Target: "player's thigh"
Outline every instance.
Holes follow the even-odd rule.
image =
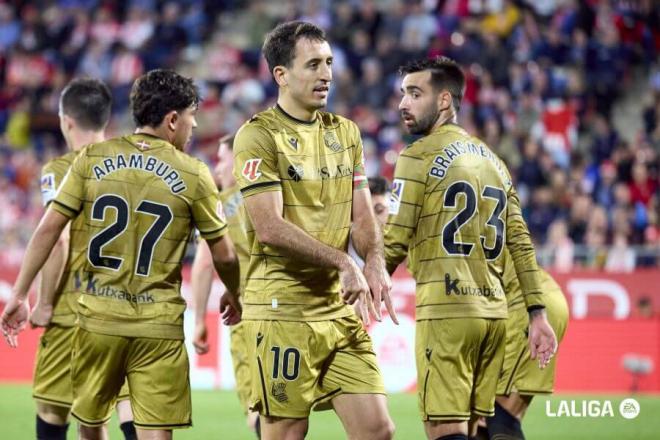
[[[506,320],[502,319],[484,319],[487,329],[481,347],[475,368],[473,392],[471,406],[473,414],[489,417],[494,415],[495,405],[495,398],[498,381],[502,367],[504,356],[506,340]]]
[[[511,393],[515,384],[516,375],[529,357],[528,342],[528,319],[527,312],[525,307],[522,307],[510,310],[506,323],[506,339],[502,366],[498,380],[496,392],[497,395],[507,395]]]
[[[336,349],[326,361],[323,374],[319,386],[319,395],[317,399],[317,409],[326,409],[324,402],[328,399],[333,399],[340,394],[386,394],[381,373],[378,364],[372,341],[362,324],[356,316],[353,315],[331,321],[332,325],[331,330],[336,340]]]
[[[510,310],[507,322],[507,340],[504,361],[497,388],[497,395],[509,396],[512,392],[524,395],[549,394],[553,392],[557,357],[553,357],[544,369],[539,369],[538,360],[531,360],[528,342],[528,314],[525,308]],[[565,331],[567,319],[567,314],[555,313],[551,314],[552,310],[548,310],[548,317],[553,317],[552,325],[559,338]]]
[[[332,399],[332,404],[344,427],[348,438],[376,440],[381,439],[390,439],[394,433],[394,425],[389,416],[387,405],[387,397],[383,394],[341,394]]]
[[[75,327],[69,327],[49,326],[41,336],[37,353],[34,373],[33,396],[36,400],[46,405],[70,408],[73,401],[71,375],[72,343]]]
[[[230,328],[230,348],[236,384],[236,389],[242,409],[247,413],[249,404],[250,388],[250,370],[248,348],[248,342],[245,324],[242,322]]]
[[[488,320],[473,318],[458,318],[454,319],[423,320],[417,322],[416,343],[416,356],[418,379],[418,393],[420,412],[424,421],[468,421],[472,410],[471,397],[475,384],[474,377],[480,357],[482,344],[488,332]]]
[[[89,427],[95,427],[103,425],[110,417],[116,403],[116,398],[125,379],[126,356],[128,347],[128,338],[89,332],[80,328],[76,328],[73,339],[72,374],[73,394],[74,398],[72,410],[72,414],[80,423]]]
[[[275,417],[261,416],[260,431],[260,438],[263,440],[300,440],[304,439],[307,433],[309,424],[307,418],[301,419],[281,418]]]
[[[248,351],[252,353],[250,382],[251,386],[250,401],[250,408],[259,412],[262,416],[299,419],[307,417],[317,395],[317,386],[325,360],[332,351],[332,341],[328,336],[329,322],[317,323],[282,321],[244,321],[248,340]]]
[[[192,423],[192,415],[191,396],[189,376],[189,361],[183,340],[158,339],[154,338],[133,338],[130,344],[127,357],[127,374],[135,426],[144,430],[165,430],[190,427]]]

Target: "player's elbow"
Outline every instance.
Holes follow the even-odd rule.
[[[214,262],[215,266],[223,269],[230,268],[238,264],[238,258],[235,249],[233,245],[226,247],[223,251],[216,254],[214,254]]]
[[[278,236],[275,223],[278,220],[273,219],[271,223],[264,222],[264,223],[255,228],[256,236],[257,240],[261,245],[270,247],[278,245]]]

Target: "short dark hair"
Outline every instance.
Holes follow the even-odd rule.
[[[381,176],[374,176],[368,178],[369,187],[371,195],[384,195],[388,193],[390,188],[390,185],[387,179]]]
[[[199,91],[191,78],[184,77],[172,70],[155,69],[141,76],[134,82],[130,95],[131,108],[135,124],[139,127],[147,126],[156,127],[161,124],[166,114],[172,111],[182,111],[200,102]]]
[[[400,67],[399,72],[402,75],[419,72],[427,70],[431,70],[431,84],[437,92],[445,88],[452,96],[453,104],[457,113],[460,108],[460,104],[463,97],[465,86],[465,76],[459,65],[453,60],[447,57],[442,56],[432,59],[421,59],[412,61]]]
[[[71,81],[63,90],[60,97],[60,106],[63,114],[72,118],[80,128],[84,130],[97,131],[103,130],[106,126],[110,118],[112,103],[112,96],[110,90],[106,84],[98,79],[88,78],[78,78]]]
[[[282,66],[289,67],[295,56],[295,45],[299,39],[304,38],[314,41],[327,41],[324,31],[316,25],[307,22],[299,21],[292,21],[278,24],[274,29],[267,34],[262,48],[262,52],[267,62],[271,75],[275,66]]]

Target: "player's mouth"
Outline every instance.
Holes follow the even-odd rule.
[[[415,118],[411,115],[407,113],[401,113],[401,117],[404,124],[404,125],[409,126],[414,125],[415,123]]]
[[[329,91],[329,87],[327,86],[318,86],[313,89],[314,94],[319,97],[323,98],[327,97]]]

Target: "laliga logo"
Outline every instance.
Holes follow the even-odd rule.
[[[553,412],[551,401],[546,400],[546,416],[549,417],[614,417],[614,413],[611,401],[607,400],[603,401],[593,400],[586,401],[564,400],[559,401],[559,407]],[[627,398],[622,401],[619,406],[619,414],[626,419],[634,419],[640,414],[640,405],[634,398]]]

